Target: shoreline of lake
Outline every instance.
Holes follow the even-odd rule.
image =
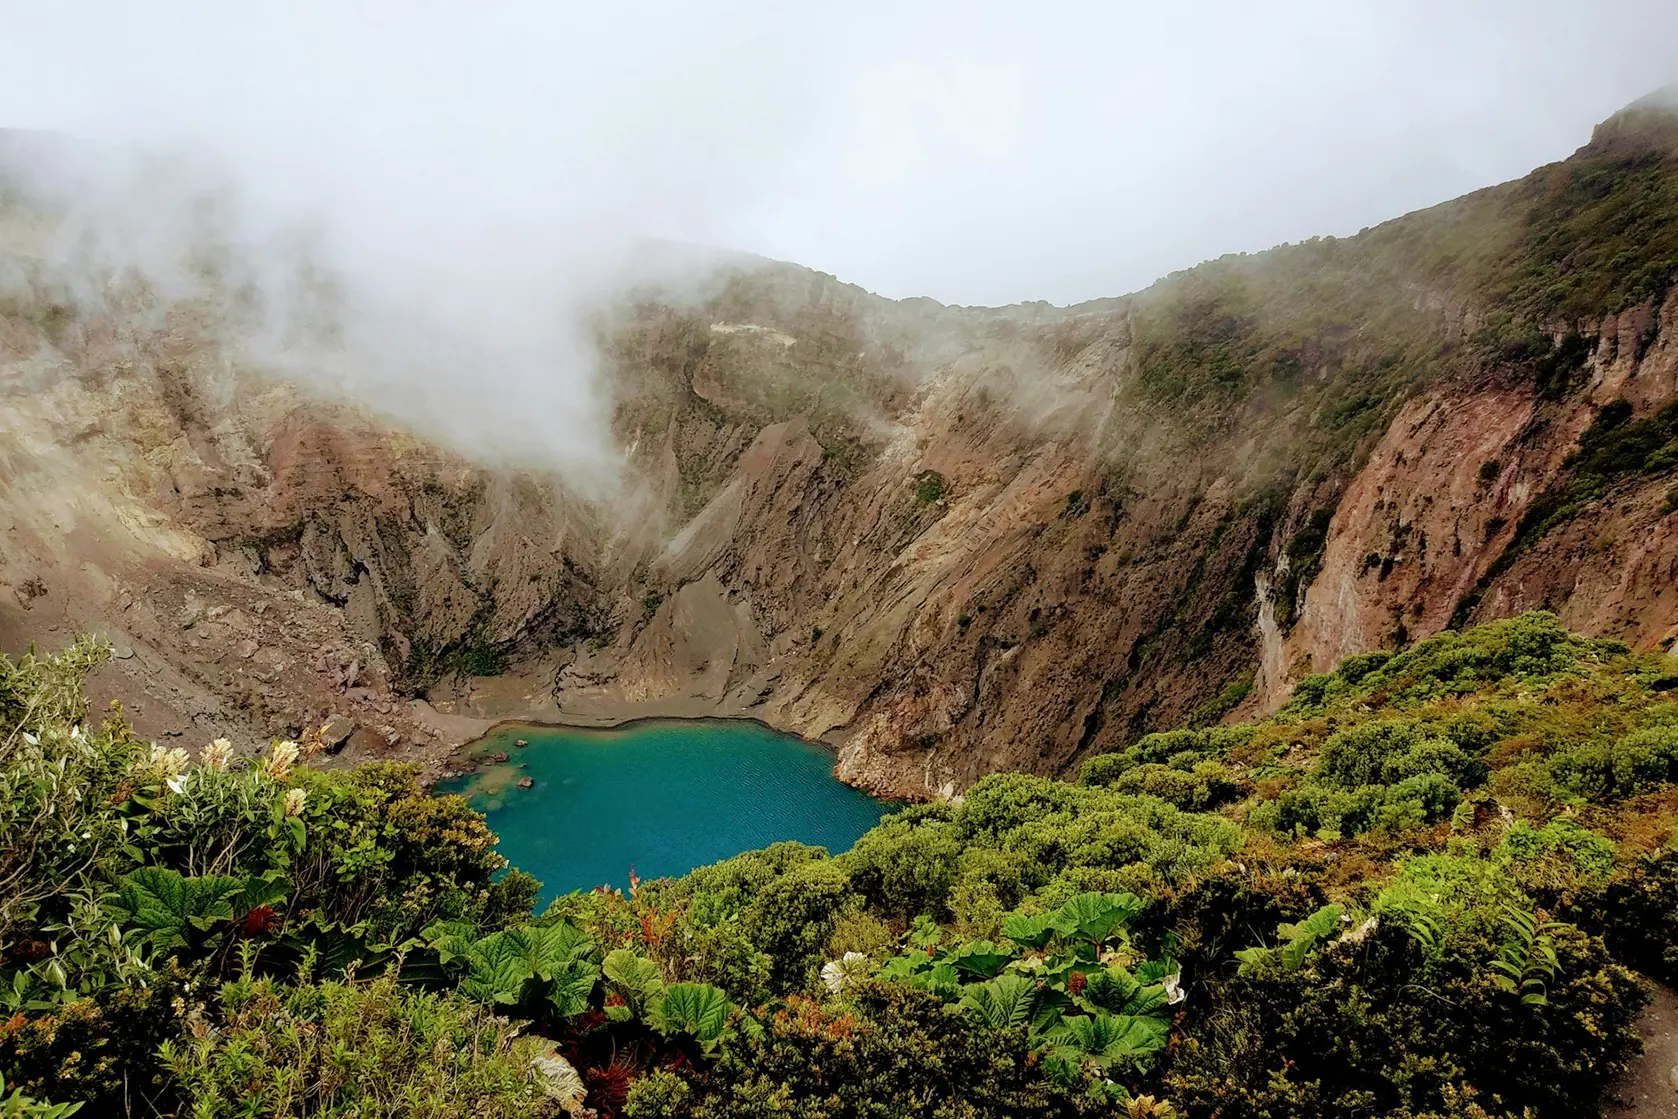
[[[651,725],[669,723],[689,725],[749,723],[780,736],[791,738],[820,749],[837,758],[838,748],[835,744],[818,739],[812,739],[783,729],[754,716],[709,714],[692,716],[657,714],[646,714],[590,723],[580,723],[513,717],[494,720],[474,738],[461,742],[449,751],[442,776],[430,784],[470,775],[490,764],[483,759],[472,759],[471,755],[479,746],[509,727],[524,727],[546,732],[589,733],[611,733]]]
[[[711,717],[687,719],[658,716],[626,720],[611,726],[554,725],[519,719],[504,720],[459,752],[464,771],[439,783],[436,792],[464,795],[501,838],[500,851],[516,867],[544,881],[544,898],[595,886],[624,887],[631,867],[644,878],[672,876],[745,852],[788,840],[841,852],[903,803],[879,799],[836,778],[833,746],[781,731],[757,719]]]

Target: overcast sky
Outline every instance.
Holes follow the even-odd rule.
[[[536,270],[601,236],[650,234],[739,248],[809,265],[892,296],[927,294],[948,302],[1070,301],[1125,292],[1208,257],[1323,233],[1343,234],[1566,156],[1615,108],[1678,77],[1678,4],[1668,0],[1470,0],[1127,3],[958,2],[428,3],[418,0],[259,3],[0,0],[0,125],[212,147],[275,204],[338,225],[364,253],[471,260],[473,244],[495,239],[532,246],[518,266]]]

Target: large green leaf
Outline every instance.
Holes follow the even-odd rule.
[[[271,871],[247,879],[242,890],[232,901],[234,915],[239,917],[263,906],[273,906],[285,899],[292,889],[292,882],[278,871]]]
[[[1052,915],[1052,924],[1063,936],[1081,941],[1098,942],[1105,940],[1142,911],[1144,902],[1131,893],[1105,894],[1090,892],[1075,896]]]
[[[1016,973],[1006,973],[994,979],[967,987],[958,1005],[974,1014],[994,1030],[1026,1026],[1031,1020],[1038,989],[1035,980]]]
[[[1144,985],[1161,984],[1169,977],[1181,975],[1181,964],[1167,953],[1156,958],[1139,963],[1134,970],[1134,977]]]
[[[506,932],[499,932],[474,943],[468,952],[469,970],[460,987],[460,993],[476,1001],[512,1004],[520,1001],[525,983],[534,973],[524,946]]]
[[[1281,941],[1275,948],[1255,947],[1239,950],[1235,954],[1241,965],[1239,970],[1244,974],[1275,968],[1288,972],[1299,971],[1317,945],[1340,930],[1343,906],[1328,904],[1299,922],[1279,924],[1276,931]]]
[[[364,973],[380,968],[394,957],[393,946],[372,939],[365,923],[346,926],[323,920],[316,914],[306,921],[291,925],[286,935],[265,957],[270,966],[284,968],[295,967],[307,962],[314,973],[327,976],[340,976],[353,967]]]
[[[962,978],[955,968],[947,964],[940,963],[913,978],[913,985],[929,991],[947,1000],[954,999],[960,995],[962,988]]]
[[[1082,998],[1100,1010],[1112,1013],[1135,1012],[1131,1005],[1145,989],[1143,984],[1127,970],[1117,965],[1090,971],[1087,975]]]
[[[911,983],[934,966],[933,961],[922,952],[913,952],[892,957],[886,960],[881,966],[878,973],[880,977],[894,981]]]
[[[616,1019],[625,1020],[638,1015],[645,1005],[664,991],[664,983],[661,971],[656,963],[627,949],[620,948],[608,953],[602,965],[602,971],[611,989],[623,1001],[624,1007],[608,1007],[608,1013]]]
[[[1340,905],[1328,905],[1320,909],[1304,920],[1294,924],[1283,924],[1278,927],[1278,934],[1287,940],[1281,947],[1280,960],[1284,971],[1298,971],[1310,952],[1323,940],[1339,931],[1343,909]]]
[[[592,949],[592,943],[587,936],[568,923],[562,921],[550,925],[540,926],[522,926],[507,930],[507,937],[523,953],[533,975],[545,980],[552,979],[568,964],[588,954]]]
[[[1147,1016],[1099,1014],[1064,1018],[1066,1045],[1077,1049],[1083,1056],[1103,1068],[1116,1064],[1128,1064],[1139,1067],[1165,1047],[1169,1026],[1164,1020]]]
[[[105,907],[121,922],[136,927],[156,947],[163,950],[186,945],[191,930],[205,930],[218,922],[232,919],[233,899],[247,888],[246,880],[220,876],[185,877],[168,868],[146,867],[132,872],[123,879],[117,892],[105,898]]]
[[[442,964],[447,965],[454,960],[468,957],[476,940],[477,928],[472,922],[460,920],[439,920],[425,927],[420,935],[426,944],[437,951]]]
[[[548,998],[561,1016],[568,1017],[583,1013],[588,1009],[589,1000],[601,973],[597,966],[585,960],[573,960],[564,964],[552,974]]]
[[[1006,938],[1027,948],[1044,948],[1057,932],[1053,915],[1035,915],[1009,914],[1003,921],[1001,933]]]
[[[710,984],[679,982],[669,985],[661,995],[649,1002],[649,1020],[654,1029],[666,1035],[681,1033],[692,1036],[708,1049],[722,1037],[732,1008],[724,991]]]
[[[1000,947],[988,940],[981,940],[966,943],[949,952],[941,962],[963,973],[980,978],[991,978],[996,976],[1005,964],[1014,958],[1014,953],[1005,947]]]
[[[1325,905],[1300,922],[1289,924],[1284,923],[1278,926],[1278,936],[1287,939],[1296,939],[1309,936],[1315,939],[1325,938],[1339,930],[1344,909],[1341,905]]]
[[[1060,1034],[1064,1033],[1063,1015],[1065,1011],[1077,1009],[1068,995],[1051,988],[1039,989],[1030,1024],[1031,1044],[1034,1049],[1055,1041]]]

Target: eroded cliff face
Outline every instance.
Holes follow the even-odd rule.
[[[1261,676],[1261,704],[1274,707],[1303,674],[1327,669],[1351,653],[1403,644],[1457,622],[1486,620],[1537,608],[1552,609],[1577,630],[1620,638],[1637,647],[1670,647],[1678,633],[1678,543],[1669,470],[1631,471],[1531,542],[1517,539],[1537,501],[1566,487],[1583,436],[1611,406],[1620,408],[1619,425],[1652,424],[1678,397],[1678,294],[1675,289],[1661,300],[1593,324],[1583,324],[1578,344],[1585,352],[1577,389],[1550,400],[1528,380],[1490,374],[1484,382],[1448,386],[1408,402],[1352,478],[1335,511],[1316,577],[1307,592],[1297,626],[1278,642],[1277,671]]]
[[[1405,643],[1452,623],[1550,606],[1574,629],[1660,646],[1678,636],[1676,501],[1678,366],[1678,195],[1669,130],[1618,123],[1565,164],[1359,235],[1213,262],[1130,297],[1070,307],[948,308],[926,300],[889,301],[788,264],[728,265],[699,287],[628,294],[596,323],[624,472],[615,491],[585,498],[556,476],[487,468],[265,372],[210,309],[121,290],[65,304],[49,284],[13,285],[0,311],[0,638],[9,649],[91,627],[118,643],[108,683],[148,733],[246,742],[328,721],[350,757],[399,756],[441,766],[450,746],[500,716],[607,722],[647,713],[748,715],[836,745],[841,777],[898,796],[950,795],[996,769],[1057,772],[1148,731],[1274,707],[1301,676],[1355,652]],[[30,271],[26,237],[6,248]]]

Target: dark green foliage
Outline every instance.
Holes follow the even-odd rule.
[[[157,1052],[158,1040],[176,1036],[183,1027],[176,1005],[190,976],[174,967],[150,977],[149,985],[125,984],[106,987],[49,1013],[0,1017],[0,1065],[9,1083],[37,1097],[85,1102],[91,1115],[120,1115],[129,1102],[168,1114],[179,1099],[178,1089],[169,1080]]]
[[[1579,671],[1613,649],[1613,643],[1595,643],[1570,635],[1553,614],[1538,610],[1515,618],[1489,623],[1466,632],[1446,630],[1397,655],[1379,654],[1351,658],[1334,673],[1310,677],[1297,686],[1285,712],[1298,717],[1321,711],[1325,706],[1361,698],[1402,709],[1421,702],[1468,693],[1513,677],[1543,685],[1566,673]]]
[[[60,1119],[79,1112],[83,1106],[82,1102],[57,1104],[25,1094],[22,1089],[15,1087],[8,1092],[4,1077],[0,1075],[0,1114],[10,1119]]]
[[[1536,497],[1523,516],[1511,549],[1526,549],[1589,502],[1628,480],[1672,471],[1678,464],[1678,404],[1669,404],[1654,415],[1630,423],[1631,406],[1621,399],[1601,408],[1595,423],[1580,436],[1579,449],[1566,463],[1567,479],[1561,486]]]
[[[1318,508],[1313,511],[1287,541],[1283,551],[1287,561],[1287,570],[1275,592],[1275,607],[1277,622],[1287,628],[1296,619],[1302,594],[1312,583],[1319,568],[1334,510],[1329,508]]]
[[[498,676],[506,672],[508,667],[507,648],[491,636],[495,607],[494,586],[479,592],[479,603],[463,634],[455,639],[440,643],[424,635],[414,635],[403,667],[403,676],[408,685],[421,692],[446,677]]]
[[[906,916],[919,913],[942,914],[949,894],[958,876],[963,845],[958,825],[952,820],[908,812],[887,820],[860,839],[845,858],[852,888],[863,895],[877,909]]]
[[[114,917],[152,947],[161,951],[185,946],[216,926],[234,919],[234,900],[250,888],[245,879],[216,876],[186,877],[165,867],[144,867],[123,877],[115,893],[108,896],[104,904]],[[250,905],[241,910],[248,913]]]
[[[1607,959],[1600,942],[1575,932],[1556,932],[1557,974],[1543,1006],[1526,1005],[1495,982],[1498,973],[1486,966],[1501,946],[1495,926],[1453,930],[1445,943],[1428,948],[1397,921],[1385,922],[1359,940],[1304,954],[1297,968],[1265,967],[1237,976],[1218,994],[1219,1017],[1179,1059],[1166,1079],[1169,1095],[1193,1115],[1252,1116],[1299,1114],[1338,1116],[1438,1112],[1454,1090],[1478,1089],[1481,1103],[1498,1113],[1532,1107],[1540,1116],[1591,1114],[1604,1074],[1622,1065],[1638,1048],[1631,1021],[1644,999],[1631,975]]]
[[[1030,1047],[1039,1054],[1050,1077],[1068,1088],[1077,1088],[1088,1076],[1090,1093],[1119,1098],[1122,1091],[1106,1084],[1113,1076],[1146,1072],[1163,1052],[1170,1029],[1170,1006],[1180,998],[1180,972],[1174,961],[1164,958],[1126,967],[1117,958],[1132,949],[1126,925],[1142,911],[1145,903],[1133,894],[1079,893],[1051,913],[1011,913],[1001,922],[1001,943],[985,939],[946,946],[930,943],[923,949],[912,935],[909,949],[882,965],[879,975],[938,995],[991,1031],[1003,1032],[1027,1029]]]
[[[1678,985],[1678,850],[1669,848],[1656,855],[1641,857],[1610,885],[1594,918],[1615,956],[1667,985]]]
[[[477,1006],[401,987],[390,974],[363,985],[330,980],[315,986],[291,987],[245,975],[222,984],[215,1013],[222,1026],[207,1037],[164,1042],[163,1058],[194,1116],[311,1115],[440,1119],[469,1115],[492,1119],[519,1119],[553,1114],[553,1104],[542,1092],[532,1061],[543,1049],[538,1039],[518,1037],[512,1024]]]
[[[447,677],[497,676],[507,672],[508,662],[505,652],[495,644],[477,640],[469,640],[437,646],[425,637],[413,640],[411,653],[405,666],[405,675],[421,690]]]
[[[1216,724],[1247,699],[1251,692],[1257,672],[1256,666],[1229,682],[1216,696],[1195,708],[1187,720],[1190,727],[1202,727]]]
[[[946,482],[942,475],[935,471],[928,470],[917,476],[914,496],[916,501],[923,504],[935,503],[943,498],[946,488]]]
[[[803,984],[817,966],[851,885],[844,868],[830,859],[806,863],[766,885],[741,912],[741,929],[773,962],[772,980],[782,989]]]
[[[737,916],[769,886],[800,867],[826,859],[827,853],[824,849],[793,842],[781,842],[761,850],[748,852],[725,861],[695,870],[675,884],[671,899],[691,899],[694,918],[709,925]]]
[[[1561,791],[1591,800],[1602,801],[1630,796],[1678,778],[1678,724],[1647,727],[1609,742],[1589,741],[1570,744],[1551,757],[1548,764],[1550,775]]]
[[[1267,373],[1285,375],[1297,371],[1297,359],[1262,336],[1255,303],[1246,285],[1233,277],[1226,279],[1209,270],[1202,274],[1183,277],[1185,290],[1161,309],[1157,320],[1147,322],[1138,332],[1138,362],[1144,386],[1158,399],[1181,403],[1205,391],[1233,395],[1247,390],[1251,379]]]
[[[517,871],[496,879],[506,862],[494,850],[496,837],[461,797],[432,797],[419,786],[417,766],[375,762],[345,774],[302,771],[295,780],[307,793],[303,817],[314,840],[292,867],[298,894],[328,919],[349,925],[365,922],[373,933],[394,942],[418,934],[424,926],[439,918],[459,918],[493,926],[528,915],[539,884]]]
[[[1285,711],[1262,723],[1159,732],[1085,763],[1078,784],[1016,773],[986,777],[955,802],[904,809],[839,855],[787,842],[632,890],[568,895],[532,922],[533,881],[504,868],[482,819],[457,798],[428,797],[405,767],[294,773],[282,748],[259,767],[204,765],[138,745],[120,721],[71,737],[87,654],[9,672],[12,719],[34,709],[29,750],[0,764],[13,803],[32,805],[41,766],[75,765],[102,802],[66,810],[96,842],[76,863],[51,850],[13,866],[69,867],[78,879],[11,899],[0,984],[0,1068],[29,1094],[102,1106],[138,1099],[161,1115],[231,1114],[232,1101],[256,1099],[272,1114],[300,1114],[297,1084],[360,1114],[551,1114],[561,1098],[638,1116],[1163,1114],[1163,1099],[1194,1118],[1584,1115],[1635,1044],[1630,1023],[1643,997],[1620,961],[1673,978],[1678,862],[1659,846],[1678,829],[1670,805],[1678,771],[1678,670],[1670,659],[1570,636],[1551,615],[1535,614],[1356,658],[1304,683]],[[29,835],[15,809],[0,825]]]
[[[1186,769],[1155,763],[1146,763],[1129,769],[1108,783],[1115,791],[1157,797],[1178,808],[1189,811],[1204,811],[1239,798],[1243,790],[1225,765],[1215,761],[1205,761]]]
[[[1582,160],[1551,172],[1535,172],[1530,180],[1537,189],[1525,217],[1525,244],[1493,283],[1493,296],[1500,302],[1528,310],[1535,319],[1572,321],[1614,313],[1663,295],[1678,273],[1678,173],[1671,158],[1661,151],[1592,146]]]
[[[1532,321],[1519,326],[1506,317],[1498,316],[1475,339],[1488,363],[1512,366],[1529,372],[1539,396],[1548,399],[1561,399],[1571,389],[1591,354],[1591,343],[1574,331],[1553,338]],[[1486,464],[1482,464],[1481,478],[1484,483],[1493,480],[1485,475]]]
[[[1485,767],[1474,762],[1449,737],[1431,737],[1423,725],[1403,720],[1365,722],[1335,733],[1324,744],[1316,776],[1323,782],[1345,788],[1374,784],[1392,784],[1422,773],[1437,772],[1460,784],[1475,785],[1484,778]]]
[[[636,1119],[824,1119],[841,1116],[871,1119],[1015,1119],[1111,1114],[1111,1106],[1082,1091],[1058,1088],[1035,1071],[1023,1029],[993,1031],[965,1015],[950,1014],[938,996],[898,983],[870,983],[859,988],[846,1002],[832,1006],[801,998],[764,1017],[760,1031],[745,1031],[723,1047],[711,1075],[693,1080],[689,1092],[677,1093],[661,1082],[661,1100],[680,1101],[681,1111],[654,1105],[651,1092],[637,1099]]]

